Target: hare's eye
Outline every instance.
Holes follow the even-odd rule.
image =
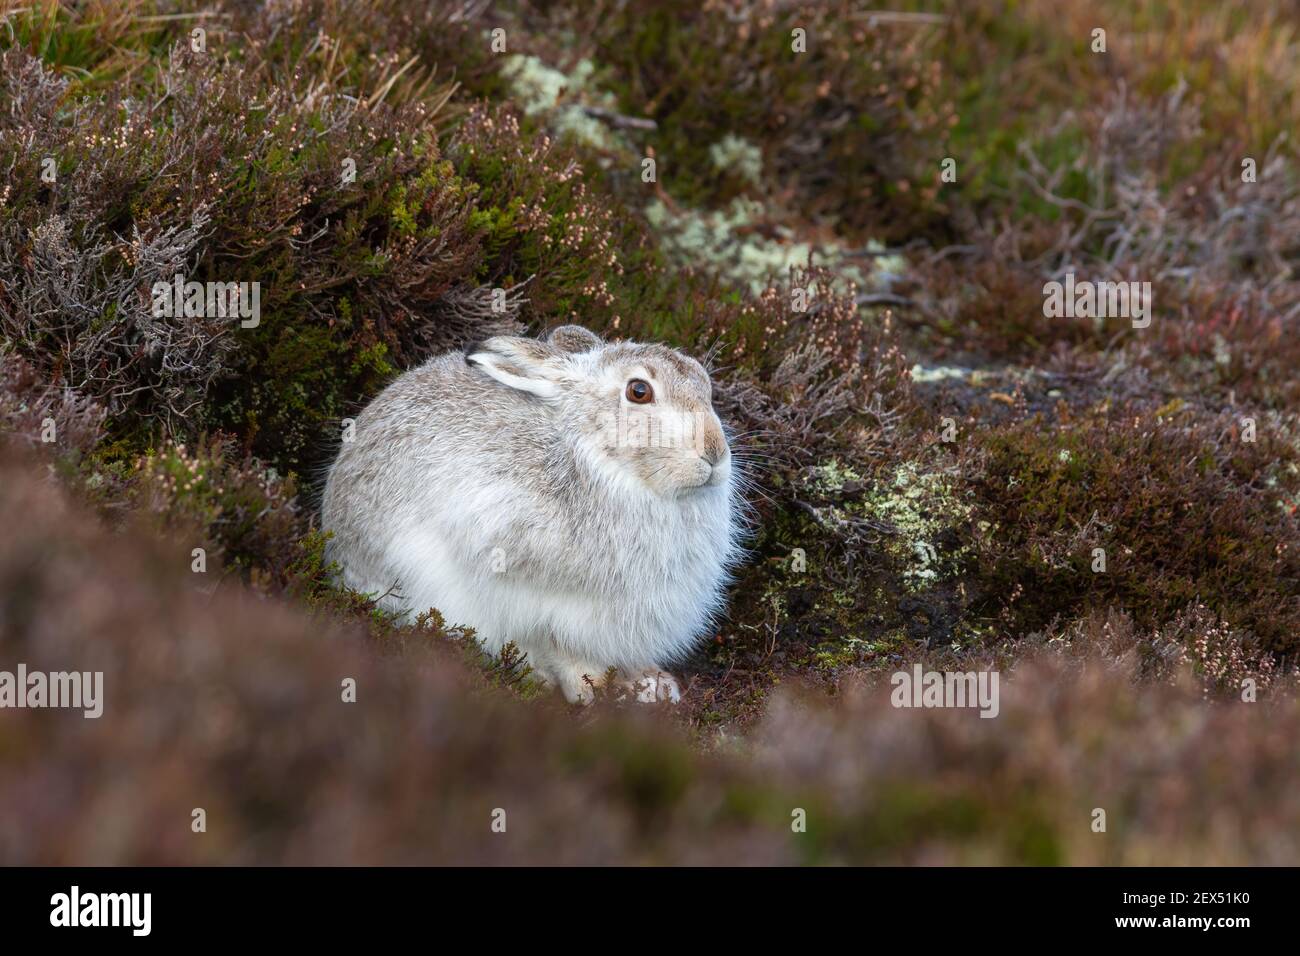
[[[648,382],[638,379],[633,379],[628,382],[625,392],[627,399],[633,403],[642,404],[650,403],[654,398],[653,388]]]

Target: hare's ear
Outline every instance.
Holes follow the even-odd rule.
[[[498,336],[470,345],[465,352],[467,364],[480,368],[494,380],[511,388],[543,398],[550,398],[559,394],[563,373],[562,355],[554,346],[537,340],[520,337]]]
[[[563,325],[550,331],[544,336],[544,341],[565,353],[580,353],[590,351],[600,346],[603,342],[596,334],[581,326],[575,325]]]

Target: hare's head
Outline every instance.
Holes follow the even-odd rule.
[[[664,497],[731,493],[732,465],[726,434],[712,406],[712,388],[708,374],[698,361],[665,346],[629,342],[607,343],[579,326],[562,326],[541,339],[493,337],[466,349],[466,362],[539,408],[539,427],[558,428],[594,470],[615,483],[638,486]]]

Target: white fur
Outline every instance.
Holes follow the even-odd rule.
[[[326,553],[341,566],[343,583],[358,590],[383,595],[381,605],[408,615],[436,607],[449,623],[471,626],[488,651],[515,642],[541,677],[557,685],[570,700],[586,701],[611,666],[645,700],[678,698],[677,683],[660,669],[684,660],[721,610],[728,572],[739,556],[740,502],[728,452],[712,466],[697,452],[648,450],[628,462],[611,455],[589,424],[621,407],[623,384],[634,366],[623,358],[632,346],[626,343],[577,354],[558,353],[533,367],[476,350],[440,356],[394,381],[357,419],[355,441],[344,444],[325,485],[322,526],[333,535]],[[664,413],[685,407],[715,422],[702,369],[686,377],[662,371],[654,386]]]

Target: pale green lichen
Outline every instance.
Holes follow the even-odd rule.
[[[739,197],[722,210],[673,210],[657,197],[646,209],[647,220],[660,233],[665,252],[679,264],[705,263],[726,280],[757,294],[772,282],[814,262],[831,266],[846,286],[865,287],[869,277],[874,287],[885,287],[904,272],[907,263],[899,256],[878,256],[863,260],[846,258],[842,248],[766,236],[749,227],[766,218],[764,206],[753,198]],[[591,85],[595,67],[589,59],[580,60],[569,73],[551,66],[532,55],[513,54],[505,58],[501,70],[515,100],[527,115],[542,119],[559,137],[570,139],[603,152],[633,152],[626,138],[586,112],[586,106],[616,109],[616,97]],[[731,133],[709,148],[712,165],[756,186],[762,182],[762,153],[756,145]],[[866,249],[879,253],[884,247],[872,240]]]
[[[818,465],[813,472],[813,482],[820,491],[837,492],[843,491],[849,482],[862,482],[862,476],[837,460],[831,460]]]
[[[608,152],[621,151],[629,148],[625,140],[599,120],[589,115],[583,107],[588,104],[611,107],[615,104],[612,95],[593,89],[589,84],[595,68],[589,59],[580,60],[570,74],[554,68],[534,56],[515,54],[505,58],[500,72],[509,84],[512,97],[529,116],[541,117],[560,138],[569,138],[596,149]]]
[[[916,363],[912,368],[910,375],[911,379],[918,384],[925,384],[952,379],[964,380],[970,373],[969,369],[953,366],[936,366],[928,368]]]
[[[812,261],[823,264],[836,261],[837,251],[799,241],[782,241],[766,237],[745,227],[763,219],[763,204],[749,198],[739,196],[723,209],[711,211],[689,209],[674,211],[657,198],[646,207],[646,218],[660,236],[662,245],[672,259],[683,264],[706,263],[723,278],[758,294],[773,280],[788,276],[792,268],[807,267]],[[841,279],[858,287],[865,285],[867,277],[857,263],[845,261],[836,265],[835,269]]]
[[[514,54],[506,57],[501,68],[501,74],[510,85],[512,96],[528,116],[552,110],[560,104],[562,97],[573,89],[577,76],[572,77],[561,71],[548,66],[535,56]]]
[[[922,472],[915,462],[905,462],[868,497],[863,510],[872,517],[892,525],[897,532],[885,548],[902,564],[904,580],[915,589],[923,589],[954,569],[962,551],[945,551],[939,540],[943,532],[958,525],[969,517],[972,508],[957,497],[952,481],[945,474]]]
[[[907,262],[903,256],[895,254],[886,256],[872,256],[872,270],[873,280],[878,286],[885,287],[903,276],[907,269]],[[865,247],[868,252],[881,252],[886,248],[883,244],[876,240],[869,240]]]
[[[901,566],[904,581],[914,592],[922,590],[956,570],[965,549],[946,549],[940,542],[943,532],[959,525],[971,516],[971,506],[960,500],[950,477],[942,473],[923,472],[915,462],[905,462],[870,492],[864,500],[841,507],[825,506],[821,509],[828,521],[837,522],[864,517],[889,525],[893,530],[883,543],[884,550]],[[861,474],[833,459],[812,469],[810,480],[816,491],[832,495],[849,491],[852,484],[864,484]]]
[[[729,173],[741,180],[755,186],[761,185],[763,163],[761,150],[755,145],[747,140],[729,132],[723,139],[709,147],[709,155],[712,165],[721,172]]]

